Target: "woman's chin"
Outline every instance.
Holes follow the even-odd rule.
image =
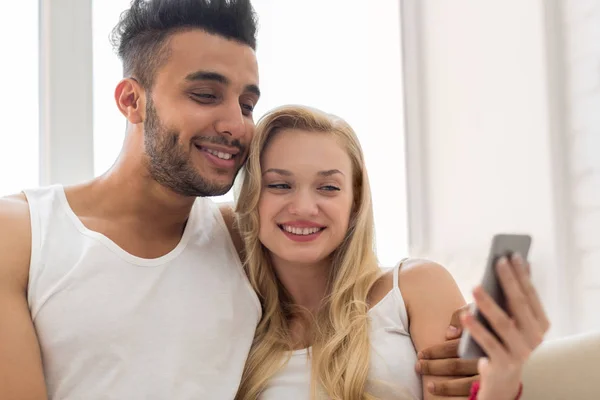
[[[310,266],[311,265],[322,264],[327,261],[328,261],[328,257],[323,255],[322,253],[315,254],[315,252],[302,252],[294,251],[286,254],[282,254],[278,255],[281,260],[291,264],[298,264]]]

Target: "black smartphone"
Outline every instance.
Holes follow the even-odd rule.
[[[507,311],[507,307],[505,295],[498,278],[495,266],[498,260],[503,256],[509,257],[517,252],[526,262],[531,245],[532,239],[530,235],[510,234],[498,234],[493,237],[489,255],[481,286],[504,311]],[[475,359],[487,356],[485,352],[473,339],[466,328],[461,337],[458,350],[458,355],[464,359]],[[474,302],[471,311],[476,319],[493,334],[500,339],[487,320],[479,311]]]

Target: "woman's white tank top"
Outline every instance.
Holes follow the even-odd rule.
[[[31,209],[32,249],[28,289],[28,302],[41,347],[44,371],[50,400],[78,400],[113,399],[117,400],[214,399],[234,399],[261,312],[259,303],[247,280],[228,231],[218,208],[209,198],[197,198],[180,242],[171,252],[157,259],[144,259],[129,254],[105,236],[86,228],[70,208],[62,185],[24,191]]]
[[[415,372],[415,365],[417,361],[417,354],[409,333],[408,318],[404,301],[398,285],[398,273],[401,263],[394,268],[393,275],[393,288],[382,300],[369,310],[369,315],[371,323],[370,338],[371,346],[371,358],[367,389],[368,393],[380,400],[419,400],[423,398],[421,377]],[[308,350],[304,349],[293,352],[289,361],[274,377],[260,397],[260,400],[310,400],[310,375],[311,363]]]

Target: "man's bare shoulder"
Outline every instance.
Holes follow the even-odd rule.
[[[0,201],[13,201],[21,203],[23,203],[27,206],[27,199],[23,192],[19,193],[18,193],[0,197]]]
[[[28,201],[23,193],[4,197],[0,197],[0,236],[18,236],[26,232],[30,237],[30,218]]]
[[[0,386],[0,399],[47,399],[39,344],[29,311],[27,299],[27,287],[31,248],[31,234],[29,208],[26,197],[22,194],[0,198],[0,327],[0,374],[2,382]]]
[[[0,198],[0,276],[5,278],[10,278],[16,279],[19,286],[24,286],[27,281],[30,258],[31,246],[31,228],[28,202],[24,194],[17,194]],[[8,282],[14,281],[9,279]]]

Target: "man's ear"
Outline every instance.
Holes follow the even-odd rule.
[[[127,119],[132,124],[138,124],[143,122],[145,118],[146,97],[146,90],[140,85],[138,81],[132,78],[125,78],[118,83],[114,94],[116,103],[120,111]]]

